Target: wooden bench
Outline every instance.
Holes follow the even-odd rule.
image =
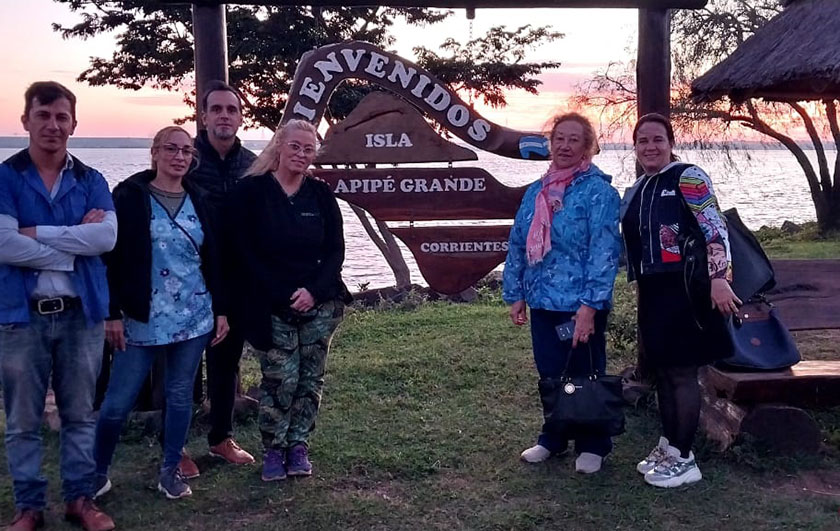
[[[789,369],[769,372],[735,372],[709,367],[701,372],[701,385],[704,391],[700,425],[707,437],[722,450],[727,448],[742,434],[748,434],[767,446],[783,453],[805,452],[813,453],[819,450],[821,436],[817,424],[803,408],[820,408],[840,405],[840,345],[837,346],[837,360],[825,361],[803,361]],[[783,322],[793,331],[840,329],[840,260],[775,260],[773,264],[776,274],[777,286],[768,294],[768,298],[776,307]]]

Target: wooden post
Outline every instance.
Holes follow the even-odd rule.
[[[201,115],[201,99],[204,92],[204,88],[209,81],[216,80],[228,81],[228,62],[225,5],[192,4],[193,22],[195,67],[196,90],[196,108],[197,116]],[[199,118],[196,125],[198,130],[205,129]]]
[[[671,68],[670,45],[670,11],[666,9],[639,9],[639,27],[637,65],[637,107],[639,116],[652,112],[656,112],[670,118],[670,80]]]
[[[637,112],[639,117],[648,113],[657,112],[670,119],[670,79],[671,69],[670,46],[670,11],[666,9],[644,9],[639,9],[637,67],[636,77],[637,83]],[[653,373],[646,362],[645,351],[640,332],[637,329],[638,356],[636,374],[637,379],[647,381],[653,380]],[[636,167],[636,174],[641,175],[643,171],[638,161]]]

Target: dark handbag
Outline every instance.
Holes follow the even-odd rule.
[[[791,367],[802,359],[791,334],[779,318],[775,308],[764,299],[750,300],[741,306],[736,315],[727,320],[727,328],[733,343],[733,355],[717,362],[718,366],[725,369],[746,370],[779,370]]]
[[[542,378],[539,382],[539,390],[544,412],[546,429],[569,439],[580,437],[606,437],[620,435],[625,431],[624,407],[621,376],[599,375],[595,372],[591,345],[589,349],[591,366],[591,374],[584,376],[567,376],[569,361],[573,354],[570,352],[562,375],[558,378]]]
[[[766,292],[775,286],[774,270],[769,259],[753,234],[744,224],[734,208],[723,212],[727,227],[732,261],[733,279],[731,285],[733,292],[743,301],[747,301],[757,294]]]

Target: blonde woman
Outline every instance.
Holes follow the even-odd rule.
[[[540,378],[558,378],[568,365],[568,376],[588,375],[593,369],[603,375],[606,367],[606,324],[611,305],[620,249],[618,192],[610,185],[612,179],[591,162],[598,149],[595,131],[588,119],[577,113],[566,113],[553,119],[550,134],[551,164],[547,172],[527,189],[512,227],[503,278],[503,298],[510,306],[510,318],[515,325],[522,326],[528,321],[529,306],[534,359]],[[521,452],[521,460],[536,463],[567,452],[570,441],[575,441],[576,472],[589,474],[600,471],[604,457],[613,449],[610,437],[559,430],[545,422],[535,445]],[[557,326],[567,331],[569,338],[558,336]]]
[[[110,295],[110,315],[105,324],[106,338],[115,349],[109,384],[97,423],[94,453],[96,464],[96,495],[100,496],[111,489],[108,472],[122,427],[158,354],[163,353],[166,359],[165,399],[166,403],[163,449],[164,455],[158,487],[168,498],[175,499],[191,495],[191,489],[177,469],[191,421],[193,384],[204,347],[222,342],[228,331],[225,303],[218,277],[218,257],[204,196],[183,179],[193,165],[195,153],[191,136],[181,127],[169,126],[155,134],[151,150],[152,169],[135,174],[118,185],[113,193],[119,227],[116,246],[106,257]]]
[[[262,373],[259,425],[264,446],[263,481],[283,480],[288,476],[310,476],[312,467],[308,457],[309,437],[314,428],[323,386],[326,361],[332,336],[343,317],[345,305],[351,298],[340,276],[345,252],[341,214],[336,199],[328,186],[307,176],[317,151],[316,131],[312,123],[292,119],[279,129],[234,191],[228,215],[229,240],[235,251],[232,271],[239,283],[239,306],[243,316],[245,338],[258,352]]]

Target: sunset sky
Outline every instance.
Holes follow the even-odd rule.
[[[65,41],[51,29],[51,22],[70,24],[81,18],[64,6],[48,0],[1,0],[0,5],[0,35],[4,44],[3,81],[0,96],[0,136],[25,135],[20,123],[24,89],[32,81],[52,79],[67,85],[78,97],[78,126],[76,136],[107,136],[148,137],[161,127],[187,112],[180,94],[146,88],[136,92],[107,87],[90,87],[74,80],[85,69],[91,56],[110,57],[114,49],[114,36],[101,36],[87,41],[75,40]],[[563,108],[565,98],[574,84],[588,78],[595,69],[611,60],[623,60],[629,57],[628,48],[635,49],[637,14],[635,10],[514,9],[510,10],[478,10],[473,35],[480,36],[491,26],[504,24],[514,27],[526,24],[549,25],[555,30],[565,33],[567,37],[533,53],[529,60],[560,60],[563,66],[542,76],[544,84],[538,97],[519,92],[509,94],[509,107],[500,111],[481,110],[488,118],[503,125],[521,129],[539,128],[552,113]],[[418,45],[434,47],[450,35],[467,39],[469,24],[463,11],[458,11],[447,23],[424,29],[405,27],[397,29],[397,51],[408,58],[413,58],[411,48]],[[245,131],[243,137],[254,139],[267,138],[270,133],[264,130]]]

